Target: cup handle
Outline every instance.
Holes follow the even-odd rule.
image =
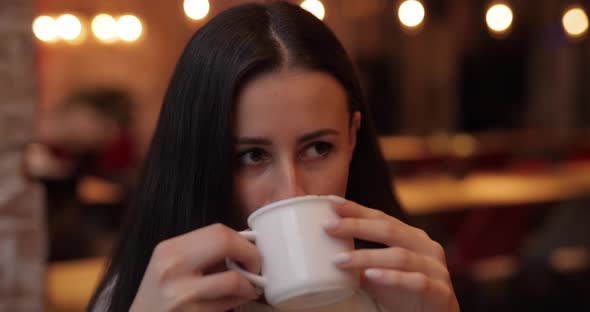
[[[236,271],[246,278],[252,283],[260,288],[265,288],[267,283],[266,278],[260,275],[252,273],[243,269],[239,265],[229,258],[225,258],[226,267],[231,270]],[[256,236],[255,232],[250,230],[248,230],[239,232],[239,234],[248,240],[252,242],[256,242]]]

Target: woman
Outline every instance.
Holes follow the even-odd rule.
[[[224,269],[223,258],[232,257],[252,272],[260,268],[260,257],[254,245],[239,236],[235,230],[245,229],[245,217],[260,206],[278,200],[304,194],[332,194],[344,196],[351,201],[335,204],[336,211],[343,217],[342,222],[326,227],[327,233],[336,237],[355,237],[359,248],[349,255],[341,255],[334,263],[344,270],[364,269],[362,286],[368,296],[385,311],[459,311],[446,268],[443,249],[423,232],[402,222],[403,214],[390,189],[390,180],[371,125],[351,63],[340,43],[321,21],[294,5],[279,2],[270,4],[253,4],[236,7],[218,15],[199,30],[190,41],[180,59],[166,94],[155,134],[146,160],[142,182],[129,224],[123,231],[108,270],[91,303],[95,310],[105,305],[108,311],[222,311],[230,309],[262,311],[264,306],[253,302],[258,296],[253,286],[239,274]]]

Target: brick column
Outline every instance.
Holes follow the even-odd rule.
[[[46,245],[46,240],[42,199],[43,195],[39,186],[29,183],[22,175],[22,154],[26,143],[30,141],[33,133],[36,92],[36,81],[33,65],[34,60],[33,53],[31,28],[34,0],[0,0],[0,7],[0,311],[18,312],[23,311],[44,311],[44,284]]]

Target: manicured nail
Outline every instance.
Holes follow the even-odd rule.
[[[375,280],[376,280],[382,277],[383,275],[383,271],[376,269],[369,269],[365,270],[365,276],[370,279]]]
[[[352,259],[352,255],[349,253],[339,253],[341,254],[337,254],[333,259],[333,262],[336,264],[344,264],[350,262]]]
[[[338,227],[339,221],[337,220],[328,220],[330,221],[326,221],[323,226],[325,230],[333,230]]]
[[[335,195],[329,195],[325,197],[329,198],[328,199],[337,204],[344,204],[346,201],[347,200],[343,198]]]
[[[256,286],[254,287],[255,289],[255,293],[256,291],[257,298],[261,296],[262,294],[263,296],[264,290],[260,287]]]

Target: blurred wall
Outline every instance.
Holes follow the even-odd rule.
[[[104,1],[40,0],[37,10],[38,15],[45,14],[55,16],[69,11],[84,19],[83,26],[88,30],[92,18],[99,13],[107,13],[113,15],[134,14],[140,18],[144,27],[142,36],[137,43],[118,43],[107,45],[99,42],[88,32],[84,41],[76,45],[64,43],[46,44],[36,42],[40,53],[39,64],[39,81],[41,88],[40,101],[42,117],[48,110],[57,105],[71,93],[81,88],[104,87],[119,87],[130,92],[136,104],[135,111],[135,132],[141,152],[146,149],[156,122],[162,98],[173,70],[177,58],[193,31],[199,27],[199,22],[190,22],[184,18],[180,1],[131,0],[127,1],[108,0]]]
[[[42,195],[38,187],[27,182],[23,177],[21,169],[22,151],[26,143],[31,139],[34,122],[35,94],[35,80],[33,68],[33,48],[30,27],[33,17],[33,0],[2,0],[0,4],[0,177],[0,311],[43,311],[43,280],[45,265],[46,242],[43,216]]]
[[[380,133],[391,134],[428,135],[439,132],[509,130],[528,127],[561,128],[588,126],[590,118],[590,89],[584,87],[590,76],[588,40],[569,42],[561,30],[560,19],[566,4],[560,0],[527,1],[512,1],[516,14],[514,28],[505,39],[492,38],[486,29],[484,18],[488,1],[476,0],[425,1],[428,12],[424,26],[418,32],[404,31],[397,18],[396,9],[401,0],[323,0],[326,11],[325,23],[334,31],[350,54],[356,66]],[[79,88],[97,86],[119,86],[130,91],[136,100],[136,134],[141,152],[145,151],[157,120],[162,98],[178,57],[189,38],[196,30],[218,13],[230,7],[250,0],[212,0],[209,14],[203,21],[190,21],[184,14],[181,1],[134,0],[118,1],[37,0],[36,14],[58,15],[69,11],[82,17],[86,30],[95,15],[102,12],[117,15],[131,13],[143,20],[144,32],[140,41],[133,44],[102,45],[89,32],[79,45],[38,43],[41,123],[46,111],[60,102],[66,96]],[[289,0],[297,4],[301,0]]]
[[[107,44],[101,43],[88,32],[84,40],[76,45],[61,42],[49,44],[36,41],[39,57],[38,62],[40,93],[40,117],[39,122],[43,122],[45,114],[57,105],[69,94],[81,88],[101,86],[117,86],[129,91],[137,104],[135,108],[135,136],[137,137],[140,153],[145,153],[155,126],[163,96],[177,60],[185,45],[196,30],[218,13],[230,7],[243,3],[256,1],[232,0],[220,0],[210,1],[211,5],[209,14],[203,21],[190,21],[184,14],[182,6],[183,1],[134,0],[122,1],[113,0],[91,1],[65,0],[37,0],[36,15],[49,15],[55,17],[64,13],[72,13],[83,19],[83,27],[89,31],[92,18],[99,13],[106,13],[116,16],[126,14],[134,14],[141,19],[144,29],[141,39],[135,43],[127,44],[123,43]],[[358,53],[351,48],[359,45],[357,41],[358,27],[365,29],[371,25],[371,20],[366,16],[383,7],[384,0],[366,0],[380,6],[373,8],[373,12],[361,12],[350,6],[354,1],[324,1],[327,13],[325,21],[335,32],[352,54]],[[376,50],[380,48],[378,43],[367,44],[365,41],[361,48]],[[378,36],[373,36],[374,41],[378,41]],[[340,18],[345,15],[348,19]]]

